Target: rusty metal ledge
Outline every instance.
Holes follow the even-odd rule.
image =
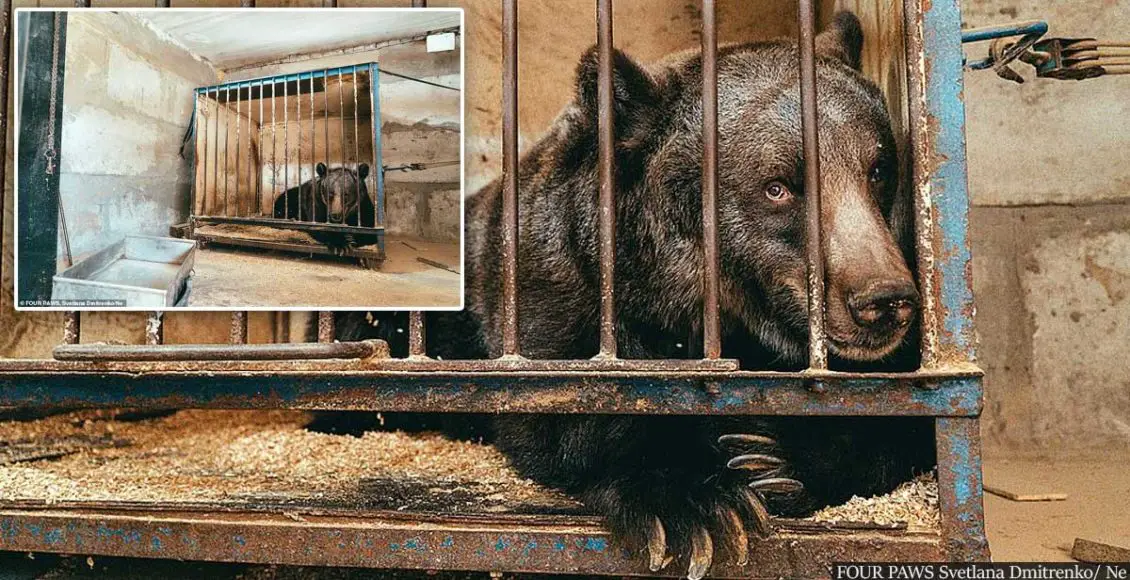
[[[872,415],[977,416],[982,408],[982,389],[980,376],[921,374],[886,375],[824,374],[818,382],[807,373],[596,372],[462,372],[370,370],[358,366],[334,367],[336,361],[205,363],[73,363],[56,361],[0,361],[0,405],[73,407],[350,409],[394,412],[680,414],[721,415]]]
[[[416,569],[596,574],[650,576],[645,560],[617,546],[592,518],[578,518],[574,523],[558,518],[539,523],[535,518],[496,517],[492,520],[463,522],[456,518],[430,518],[415,520],[402,514],[394,518],[240,513],[154,512],[58,509],[38,510],[0,509],[0,550],[230,562]],[[888,530],[823,530],[782,528],[768,540],[753,542],[749,566],[741,567],[718,561],[712,570],[711,577],[826,577],[830,561],[932,561],[945,559],[939,535]],[[671,566],[665,571],[668,576],[680,576],[681,566]]]

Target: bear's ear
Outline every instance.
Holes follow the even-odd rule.
[[[324,178],[327,172],[327,168],[325,164],[320,161],[316,166],[316,173],[319,178]]]
[[[358,167],[358,171],[357,169],[359,179],[364,180],[369,173],[369,166],[365,163],[361,163]]]
[[[659,102],[659,90],[651,76],[629,57],[617,49],[613,51],[613,71],[614,115],[617,128],[617,135],[623,135],[623,128],[632,126],[634,121]],[[576,89],[578,103],[587,115],[595,119],[599,108],[598,99],[599,51],[597,46],[592,46],[584,53],[577,68]]]
[[[853,13],[846,11],[840,11],[835,17],[828,27],[818,35],[815,41],[815,49],[817,56],[833,58],[841,61],[852,69],[860,70],[861,62],[861,53],[864,39],[860,21]]]

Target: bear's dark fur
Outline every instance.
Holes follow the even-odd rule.
[[[362,163],[355,169],[341,167],[330,169],[323,163],[317,163],[315,178],[289,189],[276,199],[273,208],[273,217],[298,221],[373,227],[376,221],[375,207],[368,194],[365,180],[369,171],[369,165]],[[310,235],[317,241],[335,249],[375,243],[376,237],[360,234],[349,234],[334,232],[311,231]]]
[[[773,478],[787,489],[803,482],[804,490],[763,496],[774,514],[798,515],[857,494],[881,493],[934,465],[931,423],[910,419],[501,415],[493,421],[492,439],[522,475],[581,497],[588,507],[605,516],[616,537],[630,547],[648,552],[653,570],[666,565],[667,554],[680,559],[694,578],[706,573],[716,546],[740,561],[763,516],[762,496],[749,493],[748,483]],[[805,367],[808,327],[805,307],[804,198],[797,49],[790,41],[725,46],[719,50],[719,226],[724,357],[739,358],[745,368],[787,370]],[[619,356],[640,359],[700,357],[702,305],[701,192],[701,58],[688,53],[647,71],[617,51],[614,62],[617,217],[616,303]],[[911,213],[908,196],[899,194],[897,152],[885,103],[878,89],[857,72],[862,37],[856,17],[842,13],[818,41],[818,77],[830,351],[839,366],[885,364],[907,338],[916,298],[905,251]],[[576,100],[521,160],[519,180],[519,332],[522,355],[536,359],[586,359],[598,353],[599,304],[596,52],[590,49],[578,67]],[[501,355],[501,188],[497,181],[467,199],[466,311],[428,315],[428,353],[446,359],[489,358]],[[390,340],[394,354],[404,354],[403,314],[378,315],[374,324],[358,314],[338,316],[339,339],[378,337]],[[729,469],[726,462],[740,455],[784,463],[771,469]]]

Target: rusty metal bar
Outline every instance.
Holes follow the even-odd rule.
[[[331,311],[320,311],[318,314],[318,341],[321,343],[333,343],[336,337],[334,313]]]
[[[703,150],[702,183],[703,242],[704,273],[703,284],[704,300],[703,304],[704,358],[717,359],[721,357],[721,338],[719,304],[719,248],[717,234],[718,213],[717,208],[717,155],[718,133],[717,57],[716,12],[714,0],[703,0],[702,48]]]
[[[419,311],[411,311],[409,314],[409,357],[413,358],[426,357],[426,331],[425,326],[424,313]]]
[[[817,370],[827,369],[827,347],[825,339],[825,290],[823,248],[821,224],[821,193],[819,148],[815,48],[815,11],[814,0],[798,0],[800,83],[804,161],[804,192],[806,200],[806,245],[809,334],[809,368]]]
[[[822,376],[823,391],[811,389],[811,377],[803,373],[773,373],[718,370],[716,361],[644,361],[628,360],[536,361],[523,365],[519,359],[493,359],[488,370],[463,371],[443,369],[466,367],[468,362],[387,358],[387,344],[377,340],[376,354],[364,360],[294,360],[303,354],[292,351],[279,354],[287,360],[245,360],[246,349],[265,345],[207,345],[228,350],[223,356],[236,360],[195,360],[190,352],[179,361],[164,360],[115,362],[104,357],[122,357],[117,353],[97,352],[87,361],[0,361],[0,405],[55,407],[218,408],[265,408],[363,410],[394,412],[606,414],[736,416],[748,415],[813,416],[888,416],[893,415],[974,417],[981,411],[980,378],[924,378],[910,373],[900,378],[860,377],[847,372]],[[177,346],[123,346],[116,349],[164,352]],[[717,384],[720,395],[709,394],[702,386],[710,381]]]
[[[120,508],[0,508],[0,524],[7,533],[0,535],[0,549],[17,552],[71,553],[126,557],[201,560],[263,564],[435,570],[469,570],[527,572],[568,572],[583,575],[656,576],[647,569],[647,562],[616,543],[600,519],[581,516],[570,517],[493,514],[488,518],[380,511],[360,515],[295,507],[266,512],[201,510],[170,506],[158,511],[136,505]],[[826,529],[818,532],[801,524],[797,530],[786,520],[774,520],[775,535],[750,544],[749,562],[756,562],[759,577],[826,578],[833,554],[839,560],[858,562],[919,562],[945,559],[937,535],[884,529]],[[747,577],[751,569],[718,559],[710,573],[719,577]],[[671,577],[677,574],[672,565],[663,574]]]
[[[91,344],[59,345],[54,351],[54,359],[61,361],[88,361],[95,362],[118,361],[143,362],[208,361],[275,361],[325,359],[364,359],[387,352],[387,345],[380,341],[362,341],[356,342],[270,344],[242,344],[128,345]]]
[[[296,179],[297,185],[300,189],[303,182],[301,174],[302,166],[302,137],[303,133],[302,128],[302,124],[301,105],[302,101],[301,88],[301,80],[299,77],[296,81],[296,117],[297,133],[296,160],[297,174]],[[300,200],[299,208],[301,208],[303,202]],[[302,214],[300,209],[299,212],[300,220]],[[299,199],[303,197],[300,194]]]
[[[248,312],[244,311],[234,311],[231,316],[231,323],[229,337],[229,343],[235,345],[247,344],[248,340]]]
[[[990,555],[984,524],[982,467],[979,418],[975,417],[939,417],[936,422],[937,468],[943,544],[950,561],[989,561]]]
[[[272,136],[271,159],[271,169],[272,203],[278,195],[277,182],[277,175],[278,171],[277,164],[277,134],[276,111],[276,104],[277,98],[276,83],[272,82],[271,87],[271,110],[272,114],[271,129]],[[284,209],[284,219],[288,212]]]
[[[598,31],[597,40],[599,60],[598,71],[598,146],[599,216],[600,280],[600,358],[617,358],[615,295],[615,253],[616,243],[615,158],[613,64],[613,39],[612,0],[597,0]]]
[[[518,239],[518,37],[517,0],[503,0],[503,17],[502,21],[503,51],[502,123],[503,131],[502,224],[502,283],[503,287],[502,356],[519,356],[517,265]]]
[[[904,0],[905,48],[907,62],[908,106],[915,216],[915,227],[918,280],[922,302],[920,318],[921,334],[921,365],[928,369],[938,364],[938,343],[939,325],[937,316],[938,304],[936,286],[936,272],[933,241],[934,235],[932,200],[929,178],[931,170],[927,149],[930,136],[926,114],[924,78],[926,62],[924,50],[921,0]]]
[[[219,187],[219,173],[218,152],[220,148],[219,126],[220,114],[219,88],[216,88],[214,101],[215,103],[215,134],[216,146],[213,151],[213,187],[212,198],[213,204],[211,210],[207,208],[205,203],[205,214],[211,214],[215,213],[215,204],[218,203]],[[207,191],[205,195],[207,202]]]
[[[339,126],[340,156],[340,167],[344,170],[347,166],[346,160],[345,129],[344,88],[343,73],[339,67],[338,75],[339,111]],[[330,220],[330,215],[327,211],[326,218],[327,224]]]
[[[230,215],[229,184],[230,151],[229,144],[229,139],[231,131],[231,127],[229,122],[225,119],[225,130],[224,143],[225,159],[224,168],[225,172],[224,203],[224,216]],[[225,89],[225,108],[230,109],[230,105],[231,88],[230,86]]]
[[[76,311],[68,311],[63,314],[63,333],[62,344],[79,344],[81,336],[81,313]]]
[[[263,184],[262,167],[262,145],[263,125],[265,121],[264,115],[265,81],[261,80],[259,84],[260,91],[259,96],[259,123],[257,131],[257,136],[259,140],[259,147],[255,148],[257,152],[255,169],[256,173],[255,177],[256,183],[256,215],[263,215],[263,209],[262,188]]]
[[[330,161],[330,145],[329,128],[330,124],[329,117],[329,74],[328,69],[323,69],[323,92],[324,100],[325,148],[325,159],[324,161],[328,168]]]
[[[359,115],[358,96],[358,74],[355,69],[352,74],[353,88],[353,104],[354,108],[353,112],[354,130],[354,170],[359,171],[360,160],[359,151],[359,123],[358,119]],[[360,211],[361,203],[359,195],[356,201],[356,207],[357,225],[361,226]],[[374,168],[377,172],[380,168]],[[357,189],[360,190],[360,182]],[[360,180],[359,172],[358,174],[358,180]],[[377,122],[374,118],[372,122]]]
[[[286,77],[282,81],[282,193],[285,197],[286,192],[290,189],[290,130],[288,126],[290,119],[290,90],[286,83]],[[288,208],[281,212],[288,219],[290,219],[290,204],[283,204]],[[302,201],[299,201],[297,219],[302,220]],[[302,196],[297,197],[301,200]]]
[[[204,161],[200,170],[203,176],[203,185],[201,189],[199,203],[201,207],[196,208],[196,199],[191,210],[194,215],[207,213],[206,206],[207,195],[208,163],[208,133],[207,129],[208,105],[208,96],[206,91],[200,101],[202,105],[203,113],[198,115],[198,119],[203,121],[202,123],[198,122],[197,125],[201,127],[203,146],[202,156]]]
[[[241,100],[240,89],[237,85],[236,90],[236,147],[235,151],[236,161],[235,177],[236,193],[236,213],[241,216],[244,215],[242,202],[240,194],[240,171],[242,142],[241,135]]]
[[[309,93],[310,97],[309,104],[311,124],[310,135],[311,135],[310,152],[311,170],[310,177],[311,181],[315,181],[317,174],[316,166],[318,162],[317,158],[316,141],[316,132],[315,97],[315,85],[313,72],[310,76],[310,89]]]
[[[146,325],[146,345],[160,345],[164,343],[163,311],[156,311],[148,314]]]

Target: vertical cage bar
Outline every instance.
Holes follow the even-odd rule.
[[[231,316],[229,340],[229,344],[246,344],[248,340],[248,313],[245,311],[234,311]]]
[[[276,116],[277,84],[272,82],[271,87],[272,91],[271,96],[271,110],[272,114],[271,131],[272,135],[271,158],[271,179],[272,201],[272,209],[273,207],[274,199],[278,197],[277,180],[277,175],[278,171],[277,164],[277,129]],[[288,210],[285,209],[286,204],[284,202],[284,218],[289,220]]]
[[[384,173],[382,157],[381,120],[381,113],[379,95],[379,69],[375,64],[371,64],[369,70],[370,95],[371,103],[371,121],[373,137],[373,155],[376,191],[376,219],[374,227],[383,226],[385,218]],[[383,237],[379,237],[380,249],[384,249]]]
[[[199,198],[200,209],[196,208],[197,199],[193,200],[192,213],[206,214],[206,205],[208,186],[208,132],[207,128],[208,122],[208,101],[207,90],[205,90],[202,102],[202,114],[198,114],[198,121],[202,119],[203,123],[197,122],[196,127],[202,127],[203,152],[202,152],[203,163],[201,169],[203,186],[202,191],[194,193],[194,198]]]
[[[703,304],[704,358],[717,360],[721,355],[721,341],[719,303],[719,255],[717,233],[717,144],[718,140],[717,85],[717,59],[716,12],[714,0],[703,0],[702,7],[703,20],[702,29],[702,66],[703,150],[702,183],[703,241],[704,277],[703,282],[704,300]]]
[[[347,166],[346,159],[345,130],[344,88],[343,73],[341,67],[338,71],[339,114],[339,124],[340,158],[340,167],[344,170]],[[327,210],[326,218],[327,224],[330,220],[330,214]]]
[[[615,257],[616,235],[615,172],[615,149],[612,72],[613,60],[612,0],[598,0],[597,7],[598,27],[598,51],[599,55],[598,80],[599,226],[601,308],[600,321],[600,356],[610,358],[617,357],[615,309]]]
[[[517,296],[518,210],[517,196],[518,190],[518,59],[517,0],[503,0],[503,73],[502,110],[503,132],[502,227],[503,338],[502,343],[503,356],[519,356]]]
[[[155,311],[148,314],[146,325],[146,345],[160,345],[164,343],[163,311]]]
[[[286,77],[282,77],[282,193],[285,197],[286,192],[290,189],[290,128],[288,127],[290,119],[290,89],[286,84]],[[302,196],[299,196],[298,209],[298,215],[294,217],[301,222],[302,218]],[[290,219],[290,204],[286,204],[287,208],[284,212],[287,219]]]
[[[939,498],[943,544],[950,561],[989,561],[990,553],[984,526],[983,491],[980,429],[978,417],[940,417],[935,420]]]
[[[236,159],[235,179],[236,201],[236,212],[238,216],[243,216],[243,205],[241,201],[240,190],[240,169],[242,141],[241,138],[241,101],[240,88],[237,84],[236,89],[236,147],[235,151]]]
[[[329,110],[328,81],[329,81],[328,70],[323,70],[323,85],[324,107],[325,143],[325,159],[324,161],[328,167],[330,160],[330,148],[329,128],[330,124],[329,119]]]
[[[352,74],[353,93],[354,149],[353,163],[355,171],[359,171],[360,160],[359,151],[359,131],[358,78],[358,73],[355,67]],[[354,225],[361,226],[360,213],[360,196],[358,196],[356,202],[356,208],[357,223]],[[358,191],[360,191],[360,182],[358,185]],[[359,173],[357,178],[360,180]]]
[[[81,336],[81,313],[76,311],[64,312],[63,319],[63,335],[62,342],[65,344],[79,344]]]
[[[230,161],[230,145],[229,141],[231,125],[225,120],[225,132],[224,143],[225,159],[224,168],[225,172],[224,195],[224,206],[223,211],[225,216],[230,215],[229,184],[230,172],[229,173]],[[229,85],[225,90],[225,107],[230,111],[230,103],[231,89]]]
[[[214,205],[218,202],[219,192],[219,167],[218,152],[220,148],[219,127],[220,108],[219,93],[218,86],[215,90],[215,96],[214,100],[215,108],[215,132],[216,146],[213,151],[213,188],[212,197],[213,205],[210,211],[205,211],[210,215],[215,214],[215,209]]]
[[[334,313],[331,311],[320,311],[318,314],[318,341],[321,343],[330,343],[334,342],[335,336],[335,326]]]
[[[259,140],[259,147],[256,148],[257,152],[255,169],[256,173],[255,177],[256,185],[256,211],[257,215],[261,215],[263,211],[262,187],[263,183],[262,168],[262,126],[265,120],[264,115],[265,81],[260,81],[259,86],[260,90],[259,95],[259,124],[257,132],[257,136]]]
[[[816,73],[815,62],[815,13],[814,0],[798,0],[800,83],[804,161],[804,190],[806,201],[806,240],[809,340],[809,368],[815,370],[827,369],[827,348],[825,340],[825,301],[823,248],[822,244],[820,174]]]
[[[426,356],[426,334],[424,317],[424,313],[419,311],[411,311],[409,314],[409,357],[422,357]]]
[[[296,158],[297,170],[296,185],[300,187],[303,182],[301,174],[302,166],[302,157],[303,145],[302,141],[303,129],[301,110],[302,97],[301,90],[301,75],[296,76],[296,113],[297,137],[297,145]]]
[[[971,257],[968,235],[968,197],[963,92],[963,65],[961,55],[961,16],[958,7],[951,3],[924,4],[921,0],[904,0],[909,119],[915,211],[915,227],[919,290],[921,296],[922,366],[927,369],[975,360],[975,338],[972,319],[973,301],[971,280],[969,276]]]
[[[316,137],[315,96],[314,79],[315,75],[312,71],[310,74],[309,97],[310,121],[311,119],[310,134],[310,147],[311,169],[310,177],[312,182],[316,177],[316,163],[317,165]]]

